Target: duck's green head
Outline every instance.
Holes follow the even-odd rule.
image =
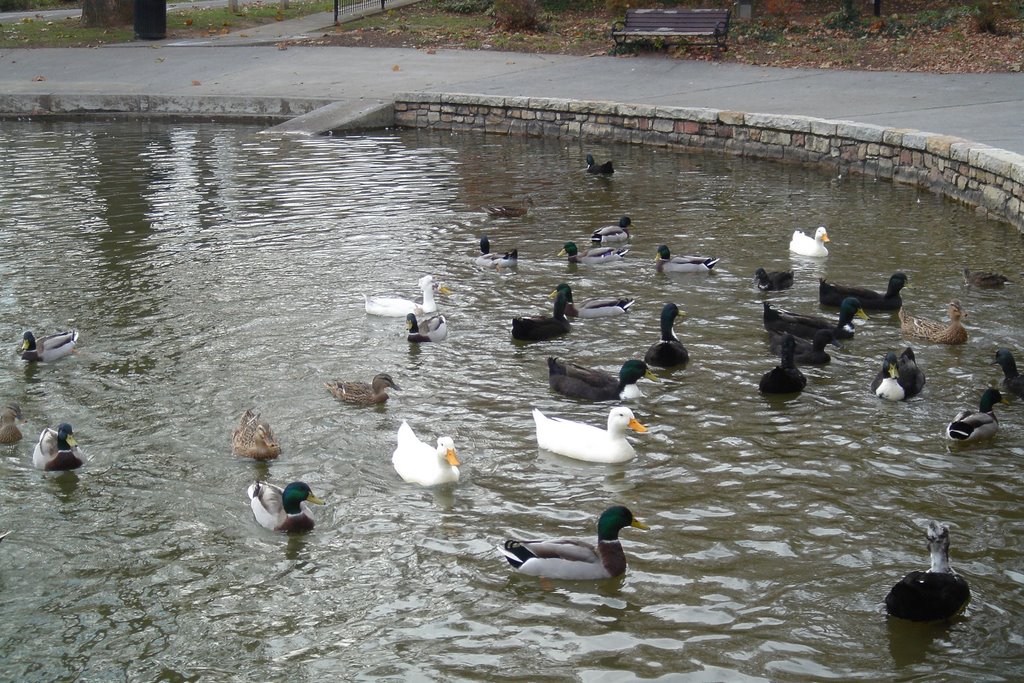
[[[851,320],[855,316],[864,319],[868,319],[868,315],[864,311],[859,300],[855,297],[847,297],[841,302],[840,311],[840,320]]]
[[[675,303],[669,302],[664,305],[660,316],[660,320],[663,326],[667,324],[671,327],[672,324],[677,317],[682,313]]]
[[[587,166],[594,166],[595,164],[595,160],[592,154],[587,154],[586,157],[586,162]]]
[[[657,248],[656,261],[663,260],[667,261],[671,259],[670,249],[665,245],[661,245]]]
[[[409,313],[406,317],[406,328],[409,332],[414,334],[418,332],[418,322],[416,317],[414,313]]]
[[[899,376],[898,369],[898,362],[896,354],[890,350],[886,355],[883,362],[883,374],[887,374],[889,377],[896,378]]]
[[[320,505],[324,504],[324,501],[313,494],[310,487],[304,482],[298,481],[290,483],[286,486],[282,493],[282,500],[284,509],[287,514],[297,514],[301,512],[301,502],[307,502]]]
[[[23,336],[23,340],[21,350],[23,351],[34,350],[36,347],[36,340],[33,333],[30,331],[26,331]]]
[[[992,364],[997,364],[1003,369],[1005,373],[1011,376],[1015,375],[1017,372],[1014,356],[1010,350],[1006,348],[998,348],[995,354],[995,359]]]
[[[909,287],[909,280],[906,274],[902,272],[896,272],[890,277],[889,288],[897,292],[905,287]]]
[[[646,363],[643,361],[633,359],[625,362],[620,369],[619,378],[621,384],[625,385],[632,384],[645,377],[656,382],[660,380],[656,377],[649,369]]]
[[[482,254],[490,254],[490,244],[489,239],[486,235],[482,235],[479,242],[480,250]]]
[[[57,444],[58,450],[70,450],[70,447],[77,446],[77,442],[73,435],[73,429],[71,424],[67,423],[61,423],[57,429]]]
[[[568,242],[564,244],[563,249],[559,252],[558,256],[570,256],[570,257],[578,255],[578,249],[577,245],[573,242]]]
[[[1001,394],[997,389],[989,388],[982,395],[980,402],[980,412],[991,412],[994,406],[999,403],[1007,404],[1009,403]]]
[[[624,506],[617,505],[608,508],[601,515],[598,521],[598,539],[604,541],[616,541],[619,533],[624,527],[633,527],[645,530],[650,528],[634,517],[630,510]]]
[[[573,303],[573,297],[571,287],[566,283],[560,283],[556,288],[548,297],[552,299],[556,298],[560,293],[564,295],[567,303]]]
[[[622,216],[619,221],[618,226],[623,229],[628,228],[631,224],[631,218],[628,216]]]

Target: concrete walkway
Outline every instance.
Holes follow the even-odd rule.
[[[453,92],[492,95],[549,97],[813,116],[948,134],[1024,154],[1024,74],[931,74],[762,68],[730,64],[675,60],[660,56],[627,57],[536,55],[482,51],[307,47],[276,45],[292,37],[322,35],[334,22],[330,13],[198,41],[158,41],[89,49],[19,49],[0,51],[0,112],[23,114],[50,102],[50,109],[102,110],[141,97],[161,111],[225,114],[235,111],[304,113],[320,105],[342,102],[356,107],[375,102],[387,103],[396,92]]]

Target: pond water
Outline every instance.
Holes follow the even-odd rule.
[[[21,443],[0,447],[0,528],[13,530],[0,546],[0,678],[7,680],[825,680],[1008,680],[1024,678],[1024,532],[1021,403],[997,408],[1003,430],[987,444],[954,448],[942,435],[944,424],[1002,378],[993,351],[1007,345],[1024,362],[1024,307],[1017,283],[999,291],[964,288],[960,269],[998,270],[1019,280],[1024,249],[1014,228],[981,219],[964,207],[909,187],[773,164],[621,146],[407,132],[352,137],[278,138],[253,128],[135,123],[1,123],[0,170],[0,339],[10,349],[0,374],[0,400],[19,402],[27,419]],[[898,405],[879,401],[867,389],[886,351],[903,349],[895,314],[873,314],[827,366],[803,368],[809,385],[799,396],[766,400],[756,392],[759,376],[774,365],[761,324],[762,300],[750,277],[757,267],[796,270],[796,286],[767,298],[785,309],[835,315],[817,304],[818,277],[881,289],[895,270],[908,273],[907,308],[940,319],[950,298],[963,300],[971,340],[961,347],[914,344],[928,383],[920,397]],[[639,457],[625,466],[591,465],[537,451],[530,408],[602,425],[611,406],[566,399],[548,390],[545,357],[552,354],[613,371],[658,339],[658,312],[673,300],[687,313],[675,329],[690,353],[690,365],[641,384],[645,397],[629,403],[650,432],[631,436]],[[652,529],[622,533],[630,566],[623,579],[597,583],[550,582],[515,575],[494,548],[510,535],[594,537],[596,516],[611,503],[625,504]],[[923,532],[929,518],[951,525],[953,566],[971,583],[974,600],[963,617],[937,627],[888,622],[881,601],[904,573],[928,566]],[[605,293],[637,297],[628,316],[578,322],[562,340],[519,346],[509,338],[510,317],[550,310],[549,292],[561,281],[571,282],[577,300]],[[406,343],[402,320],[366,316],[361,293],[416,295],[416,280],[428,272],[453,291],[439,300],[452,330],[448,342],[417,347]],[[305,481],[326,501],[310,534],[288,537],[257,526],[243,494],[252,480]],[[452,435],[463,463],[462,481],[452,488],[429,491],[401,482],[389,461],[403,419],[425,440]],[[625,214],[633,219],[631,251],[619,266],[570,268],[556,252]],[[42,427],[70,421],[90,461],[80,470],[54,477],[31,468],[31,446]],[[243,409],[255,406],[273,426],[283,446],[281,459],[265,466],[232,456],[229,436]],[[47,334],[71,326],[81,331],[80,353],[58,362],[28,367],[14,354],[25,329]],[[388,371],[401,388],[384,407],[359,408],[337,402],[322,385],[330,379],[366,379]],[[711,275],[658,275],[653,260],[658,245],[722,258]],[[818,262],[788,255],[792,230],[828,225],[832,255]],[[496,250],[520,249],[519,269],[498,274],[473,264],[483,232]],[[528,194],[535,207],[522,219],[489,219],[479,207]],[[586,152],[617,163],[613,178],[589,177],[581,171]]]

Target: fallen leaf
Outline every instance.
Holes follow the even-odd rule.
[[[192,80],[191,83],[193,86],[197,86],[201,85],[201,81],[197,80]]]
[[[400,70],[400,66],[396,64],[392,67],[392,71],[395,72],[401,71]]]
[[[37,82],[45,81],[46,80],[45,76],[39,75],[38,75],[34,77],[33,76],[32,81]]]

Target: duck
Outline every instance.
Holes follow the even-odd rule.
[[[260,460],[270,460],[275,459],[280,455],[281,449],[270,425],[255,410],[250,408],[244,411],[237,426],[232,432],[232,449],[235,455]]]
[[[828,250],[823,243],[831,241],[824,226],[819,226],[816,230],[813,237],[811,237],[799,230],[795,230],[792,235],[789,247],[790,252],[803,256],[814,257],[824,257],[828,256]]]
[[[396,471],[405,482],[428,487],[439,485],[457,483],[460,475],[459,463],[453,439],[447,436],[438,437],[436,447],[419,440],[407,422],[403,420],[397,434],[397,444],[392,457],[392,463]]]
[[[799,338],[794,338],[795,343],[794,352],[794,362],[800,365],[823,365],[831,362],[831,356],[824,350],[827,345],[839,346],[833,331],[828,329],[818,329],[811,340]],[[782,342],[787,333],[769,330],[769,346],[772,353],[780,356],[782,349]]]
[[[800,370],[794,365],[795,339],[792,334],[786,334],[781,343],[780,363],[777,367],[763,375],[759,383],[759,391],[763,394],[786,394],[800,392],[806,385],[806,379]]]
[[[606,509],[598,519],[598,537],[596,545],[577,540],[524,540],[510,539],[498,548],[510,565],[519,573],[551,579],[574,580],[601,580],[618,577],[626,573],[627,563],[619,538],[620,531],[628,527],[649,530],[648,526],[633,516],[632,512],[624,506],[616,505]]]
[[[490,245],[489,238],[484,234],[480,239],[480,254],[475,261],[477,265],[488,268],[495,268],[497,269],[515,267],[518,263],[518,250],[514,249],[503,254],[493,253],[490,250]]]
[[[492,205],[484,206],[483,209],[490,217],[511,218],[525,216],[528,212],[530,207],[534,205],[534,201],[530,195],[526,195],[520,205]]]
[[[362,382],[352,382],[337,380],[325,383],[325,387],[337,398],[347,402],[362,405],[382,404],[389,400],[389,396],[385,389],[401,390],[388,373],[379,373],[373,377],[370,383]]]
[[[948,527],[931,520],[926,533],[927,545],[932,563],[927,571],[911,571],[894,585],[885,598],[886,611],[892,617],[919,622],[946,620],[961,614],[971,601],[971,593],[967,581],[952,569],[949,562],[949,551],[950,541]]]
[[[419,321],[414,313],[410,313],[406,316],[407,340],[412,343],[441,342],[448,338],[448,328],[446,318],[442,315],[436,314]]]
[[[294,481],[282,488],[266,482],[256,482],[248,487],[246,493],[255,518],[260,525],[270,530],[285,532],[306,532],[314,529],[315,523],[307,504],[325,505],[324,500],[314,495],[309,485],[301,481]]]
[[[688,361],[688,352],[674,333],[673,327],[676,319],[681,313],[676,303],[669,302],[663,306],[660,316],[661,339],[650,346],[645,354],[644,360],[648,365],[663,368],[671,368],[686,365]]]
[[[947,437],[957,441],[979,441],[993,437],[998,432],[999,424],[993,409],[997,403],[1009,403],[997,389],[989,388],[982,394],[978,412],[963,410],[956,415],[946,429]]]
[[[853,317],[868,319],[867,315],[862,309],[858,300],[853,297],[848,297],[841,305],[837,323],[823,317],[792,313],[784,310],[772,308],[771,303],[763,302],[763,323],[766,330],[787,333],[806,339],[813,339],[815,333],[820,329],[830,329],[836,339],[852,339],[856,330],[853,324]]]
[[[1024,398],[1024,378],[1018,373],[1015,362],[1015,358],[1010,350],[1006,348],[998,348],[995,353],[995,359],[992,364],[998,364],[1003,371],[1004,377],[1002,384],[1003,388],[1009,392],[1020,398]]]
[[[567,304],[565,294],[560,291],[556,296],[553,306],[553,315],[549,316],[516,317],[512,319],[512,337],[517,340],[524,341],[545,341],[565,334],[570,331],[571,325],[565,315]]]
[[[636,300],[624,297],[604,297],[590,298],[583,301],[578,305],[574,303],[572,289],[567,283],[560,283],[554,291],[550,294],[550,298],[556,298],[559,292],[563,293],[566,298],[566,305],[565,312],[566,316],[586,319],[593,318],[616,316],[625,314]]]
[[[536,408],[532,410],[539,447],[570,458],[590,462],[606,464],[625,463],[635,458],[635,450],[625,437],[627,428],[639,433],[647,432],[647,428],[636,419],[632,411],[625,407],[615,407],[610,410],[606,429],[559,418],[549,418]]]
[[[710,272],[721,259],[717,258],[691,255],[672,256],[668,245],[660,245],[657,249],[655,260],[657,272]]]
[[[33,451],[33,464],[36,468],[48,471],[61,471],[79,468],[84,464],[84,459],[73,433],[72,425],[68,423],[61,423],[55,428],[44,428],[41,433]]]
[[[776,291],[791,288],[794,281],[794,275],[793,271],[766,271],[762,266],[756,269],[754,277],[758,289],[764,291]]]
[[[451,292],[448,288],[442,285],[435,285],[433,277],[428,274],[419,279],[418,284],[422,292],[423,302],[419,304],[411,300],[394,297],[371,297],[364,295],[365,309],[367,314],[388,317],[405,317],[409,312],[418,315],[436,312],[438,308],[434,296],[435,291],[446,294]]]
[[[961,323],[961,319],[967,316],[959,300],[953,300],[948,305],[949,324],[923,318],[915,317],[907,313],[902,306],[899,310],[899,318],[901,325],[901,332],[904,337],[937,343],[953,345],[966,343],[969,335]]]
[[[614,173],[613,161],[609,160],[599,165],[596,163],[592,154],[586,154],[586,172],[590,174],[605,175],[610,175]]]
[[[591,242],[599,244],[606,244],[626,242],[630,239],[631,235],[629,229],[632,223],[630,216],[622,216],[616,225],[609,225],[594,230],[591,236]]]
[[[917,365],[915,355],[911,347],[907,347],[898,358],[894,351],[887,352],[883,361],[882,367],[870,385],[873,393],[881,398],[891,401],[897,401],[909,399],[919,394],[925,385],[926,379],[924,374]]]
[[[569,264],[581,264],[596,265],[620,262],[628,252],[629,248],[597,247],[590,248],[580,252],[577,245],[573,242],[567,242],[557,256],[566,256]]]
[[[1008,278],[999,273],[991,272],[973,272],[968,268],[963,268],[963,276],[965,285],[970,286],[975,286],[983,288],[1000,288],[1005,284],[1011,282]]]
[[[77,330],[68,331],[49,335],[36,339],[32,331],[26,331],[23,336],[21,351],[21,359],[30,362],[51,362],[67,356],[73,353],[79,339],[79,334]]]
[[[902,307],[901,290],[908,285],[908,278],[903,272],[897,272],[890,277],[886,291],[882,293],[866,288],[839,285],[831,283],[823,279],[819,279],[819,300],[821,304],[829,306],[839,306],[846,297],[856,297],[865,311],[895,311]]]
[[[589,368],[553,357],[548,357],[549,385],[554,391],[570,397],[599,401],[620,399],[624,400],[640,398],[643,394],[636,383],[643,378],[658,381],[644,361],[628,360],[621,366],[618,376],[599,370]]]
[[[15,443],[21,440],[22,434],[18,426],[18,421],[24,421],[20,406],[16,403],[7,403],[0,412],[0,444],[10,444]]]

